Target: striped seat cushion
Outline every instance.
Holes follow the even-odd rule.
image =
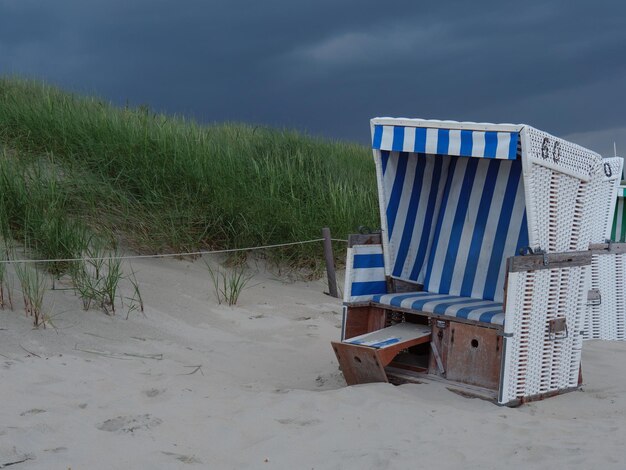
[[[504,325],[503,304],[499,302],[444,294],[437,294],[424,291],[419,292],[386,294],[373,295],[372,301],[386,306],[404,308],[432,313],[438,315],[460,318],[498,325]]]

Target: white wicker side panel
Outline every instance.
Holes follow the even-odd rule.
[[[584,327],[584,339],[595,339],[614,340],[619,339],[618,324],[624,324],[624,290],[626,286],[624,282],[624,269],[622,255],[610,254],[593,255],[591,268],[588,272],[590,288],[598,291],[601,299],[588,301]],[[593,177],[590,183],[590,193],[593,197],[593,203],[588,205],[592,208],[589,217],[593,219],[591,239],[591,243],[603,243],[610,237],[623,161],[621,158],[603,159],[601,171]]]
[[[618,242],[622,242],[626,241],[626,233],[625,228],[626,222],[625,217],[626,209],[625,207],[626,199],[620,195],[617,199],[616,206],[616,210],[614,216],[615,217],[614,226],[609,237],[613,241]],[[623,191],[622,187],[619,188]]]
[[[586,250],[590,241],[593,220],[588,218],[594,206],[594,198],[590,196],[590,179],[600,171],[602,159],[598,154],[531,127],[525,127],[522,132],[522,158],[524,170],[529,237],[529,244],[534,249],[541,249],[548,252],[558,252],[580,250]]]
[[[597,289],[600,293],[600,302],[588,302],[587,313],[584,329],[584,339],[617,340],[626,340],[626,254],[604,254],[593,256],[590,277],[591,289]]]
[[[595,219],[592,228],[592,243],[602,243],[611,238],[611,229],[612,229],[623,161],[622,157],[604,159],[602,163],[601,171],[593,177],[591,184],[591,193],[593,196],[592,213],[589,215]]]
[[[616,290],[616,296],[615,300],[617,308],[616,320],[614,325],[615,331],[616,339],[621,340],[626,340],[626,254],[616,255],[616,263],[620,266],[619,275],[617,275],[613,281],[618,288]]]
[[[531,191],[534,199],[533,208],[536,214],[535,224],[529,238],[531,246],[550,252],[574,251],[588,248],[591,224],[583,224],[584,205],[589,183],[538,165],[532,165]]]
[[[509,273],[504,331],[506,336],[505,349],[505,360],[503,369],[499,403],[505,404],[514,400],[522,400],[527,397],[573,388],[578,385],[582,340],[581,332],[585,315],[587,278],[585,270],[589,267],[572,267],[513,273]],[[555,338],[550,336],[549,325],[551,319],[566,317],[568,335],[564,338]]]

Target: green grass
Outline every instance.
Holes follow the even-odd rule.
[[[42,259],[64,259],[80,257],[88,241],[88,228],[79,219],[79,214],[73,213],[71,197],[57,180],[55,174],[38,164],[26,164],[20,160],[8,157],[3,152],[0,156],[0,233],[4,240],[15,239],[36,257]],[[64,262],[46,263],[46,269],[55,274],[59,274],[67,269],[70,263]]]
[[[249,282],[252,278],[252,274],[246,273],[244,265],[236,266],[229,270],[223,268],[218,265],[216,269],[212,268],[209,262],[205,260],[205,264],[209,273],[211,280],[211,285],[219,305],[225,302],[230,306],[236,305],[242,291],[247,287]]]
[[[12,226],[40,255],[69,257],[78,250],[71,240],[85,238],[84,230],[113,237],[142,252],[158,252],[204,248],[233,248],[318,238],[322,227],[329,226],[334,236],[343,238],[361,225],[377,227],[377,197],[374,168],[370,150],[363,146],[312,138],[296,132],[235,124],[204,126],[182,118],[153,113],[147,108],[119,108],[97,99],[78,96],[41,83],[14,78],[0,78],[0,144],[13,151],[0,164],[0,213],[9,214]],[[320,246],[310,245],[281,252],[295,261],[307,263],[320,256]],[[28,197],[36,186],[34,200]]]
[[[24,308],[27,316],[32,316],[35,327],[42,326],[45,328],[48,317],[43,309],[45,293],[48,288],[48,280],[45,274],[32,265],[28,264],[21,264],[17,263],[15,267],[16,276],[20,284],[23,296]]]

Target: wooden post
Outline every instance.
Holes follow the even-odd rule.
[[[332,297],[339,298],[337,287],[335,268],[330,229],[328,228],[322,228],[322,235],[324,239],[324,252],[327,274],[328,281],[329,293]]]

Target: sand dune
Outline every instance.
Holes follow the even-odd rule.
[[[457,395],[436,383],[398,386],[379,384],[346,387],[328,342],[340,336],[341,302],[323,294],[323,282],[284,282],[262,268],[235,308],[217,304],[209,286],[209,279],[202,262],[148,260],[134,263],[146,305],[145,318],[136,312],[109,317],[98,311],[82,312],[79,301],[71,291],[53,291],[50,298],[56,329],[35,330],[19,310],[0,312],[0,465],[28,459],[9,468],[57,469],[186,468],[316,469],[493,468],[622,468],[626,467],[626,343],[586,342],[583,358],[584,390],[511,409]]]

